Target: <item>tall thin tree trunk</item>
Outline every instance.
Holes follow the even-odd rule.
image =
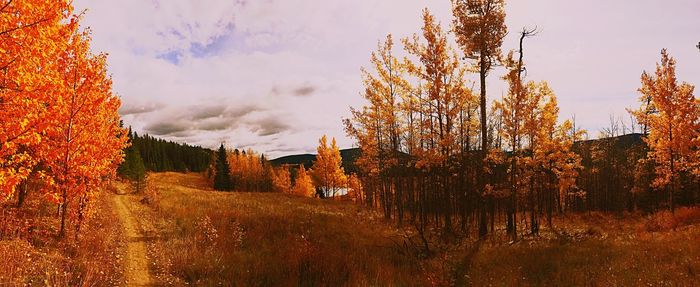
[[[486,49],[482,49],[482,53],[480,57],[480,109],[481,145],[480,162],[478,166],[479,173],[479,189],[481,202],[480,206],[479,237],[484,238],[488,235],[487,224],[486,199],[483,195],[486,185],[486,174],[483,167],[485,163],[486,157],[488,150],[487,125],[486,118],[486,108],[487,110],[486,101],[486,59],[484,53]]]

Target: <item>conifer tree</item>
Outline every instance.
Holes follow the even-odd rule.
[[[125,178],[131,181],[133,185],[136,192],[140,192],[145,182],[146,176],[146,170],[142,159],[138,151],[133,146],[126,149],[125,160],[119,168],[117,172]]]
[[[221,144],[217,152],[216,165],[215,177],[214,182],[214,189],[222,191],[228,191],[232,190],[232,184],[230,174],[229,165],[227,159],[227,154],[223,144]]]

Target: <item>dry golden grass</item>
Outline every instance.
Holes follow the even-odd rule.
[[[150,175],[148,188],[141,194],[119,195],[136,219],[141,240],[147,244],[146,264],[150,267],[150,281],[156,285],[239,286],[583,286],[634,286],[649,285],[694,286],[700,279],[700,212],[698,208],[678,208],[674,214],[664,211],[651,215],[630,214],[614,215],[599,213],[572,214],[554,218],[555,230],[544,227],[539,237],[526,236],[512,244],[500,234],[482,242],[465,240],[442,244],[432,236],[433,256],[426,258],[417,256],[402,245],[411,228],[398,229],[375,213],[349,202],[296,197],[277,193],[226,193],[212,191],[204,178],[197,174],[159,173]],[[79,241],[55,239],[57,223],[56,206],[35,199],[19,210],[7,204],[0,209],[0,285],[19,286],[109,286],[128,285],[124,273],[126,244],[119,219],[112,204],[113,194],[105,192],[96,200],[98,211],[86,222]],[[128,191],[127,183],[114,182],[115,191]]]
[[[212,191],[199,174],[158,173],[149,175],[149,185],[161,195],[157,209],[142,207],[142,225],[156,238],[149,243],[149,256],[155,261],[153,271],[159,284],[176,284],[254,286],[407,286],[425,285],[415,258],[401,254],[390,238],[398,232],[379,220],[373,213],[347,202],[324,201],[275,193],[225,193]]]
[[[84,224],[78,241],[75,241],[72,226],[64,239],[56,239],[58,222],[55,205],[42,202],[36,198],[32,198],[20,209],[15,208],[10,202],[0,207],[0,279],[0,286],[93,286],[118,285],[122,278],[121,263],[118,258],[121,251],[121,227],[115,217],[108,199],[111,194],[103,193],[98,196],[94,204],[95,211]]]
[[[417,259],[392,242],[403,242],[403,233],[377,218],[375,214],[348,202],[328,201],[267,193],[227,193],[213,192],[199,175],[166,173],[151,175],[151,184],[160,194],[159,211],[152,215],[160,220],[158,240],[153,252],[162,277],[177,284],[263,286],[394,286],[417,285],[496,286],[588,286],[691,285],[700,278],[700,226],[692,225],[698,222],[697,209],[678,209],[664,228],[651,232],[645,228],[649,221],[669,217],[664,212],[646,217],[638,214],[612,215],[600,213],[577,214],[556,218],[554,231],[544,227],[540,237],[527,237],[513,244],[498,238],[483,242],[463,242],[459,245],[433,246],[437,253],[429,259]]]

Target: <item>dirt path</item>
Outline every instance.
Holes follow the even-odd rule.
[[[124,233],[127,243],[127,252],[125,260],[125,272],[126,284],[129,286],[146,286],[150,284],[150,278],[148,266],[148,261],[146,257],[147,249],[143,234],[139,228],[136,220],[127,206],[129,202],[127,196],[123,195],[115,195],[113,198],[115,208],[124,227]]]

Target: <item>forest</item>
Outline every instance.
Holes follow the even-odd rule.
[[[676,75],[678,65],[670,50],[661,48],[658,59],[642,59],[656,68],[639,72],[635,106],[622,111],[629,120],[609,115],[610,124],[599,131],[585,131],[575,117],[562,118],[555,89],[544,79],[531,79],[527,45],[542,31],[536,27],[508,28],[505,0],[452,0],[450,23],[442,23],[427,7],[421,12],[420,29],[410,36],[400,38],[388,33],[369,54],[367,66],[360,69],[362,105],[350,107],[346,117],[337,120],[354,146],[342,150],[335,137],[324,135],[304,141],[317,144],[315,154],[293,154],[270,159],[253,144],[230,144],[217,137],[215,146],[194,146],[167,134],[150,134],[125,127],[121,98],[115,91],[107,54],[93,51],[92,31],[81,24],[85,12],[76,11],[72,1],[0,1],[0,259],[0,286],[159,286],[164,285],[305,286],[662,285],[693,285],[700,273],[700,250],[694,243],[700,234],[700,103],[693,86]],[[507,87],[501,96],[496,96],[494,79]],[[216,121],[236,113],[223,109]],[[508,33],[517,34],[517,42],[507,42]],[[263,126],[253,132],[265,133]]]

